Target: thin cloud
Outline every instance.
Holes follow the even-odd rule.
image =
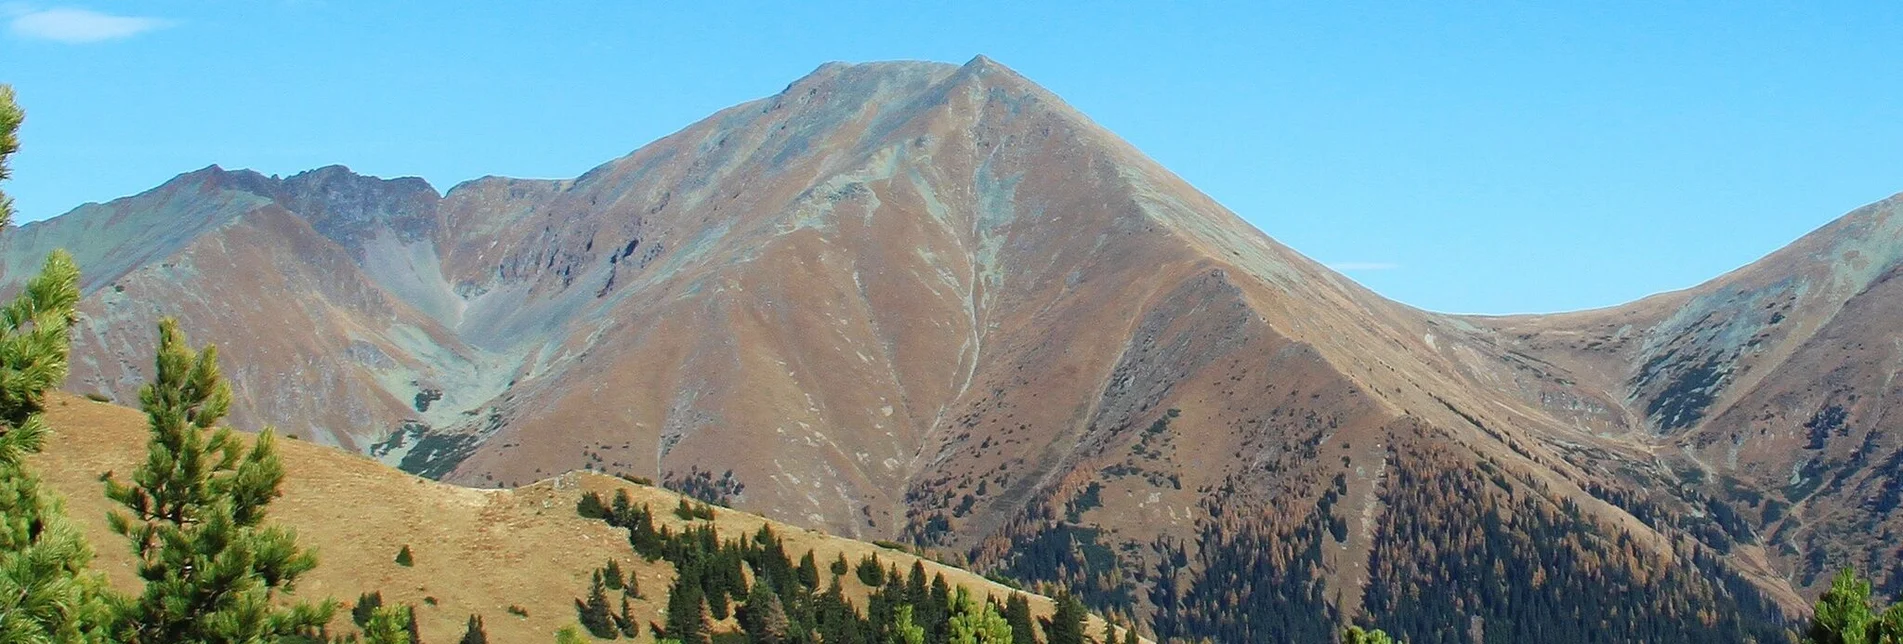
[[[173,21],[155,18],[111,15],[84,9],[68,8],[56,8],[36,10],[22,10],[16,6],[12,8],[8,29],[15,37],[53,41],[71,44],[84,44],[126,38],[146,32],[171,26]]]
[[[1338,262],[1326,264],[1328,268],[1340,272],[1365,271],[1376,271],[1393,270],[1401,268],[1401,264],[1388,262]]]

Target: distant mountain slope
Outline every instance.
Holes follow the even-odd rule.
[[[272,519],[295,529],[301,544],[316,547],[320,565],[299,583],[297,597],[333,597],[346,604],[338,624],[348,627],[348,604],[365,592],[380,592],[386,603],[413,604],[425,642],[452,642],[462,635],[468,615],[481,614],[492,642],[550,642],[556,629],[576,623],[574,601],[587,593],[589,574],[612,558],[637,579],[645,596],[632,607],[642,624],[661,621],[674,571],[666,561],[647,562],[630,551],[626,530],[576,516],[576,502],[584,492],[629,491],[635,502],[655,508],[658,523],[678,530],[688,523],[671,514],[681,495],[597,474],[574,472],[513,490],[473,490],[420,479],[355,455],[296,441],[280,442],[288,474],[282,498],[271,506]],[[68,514],[81,523],[99,558],[96,563],[120,589],[137,588],[128,544],[106,527],[106,513],[116,507],[104,497],[101,472],[128,473],[143,460],[147,430],[140,412],[56,393],[47,413],[54,439],[32,463],[66,500]],[[771,524],[795,557],[811,551],[823,563],[844,554],[853,562],[870,553],[903,569],[920,560],[931,574],[943,573],[953,586],[1001,596],[1014,591],[969,572],[887,549],[716,507],[714,523],[723,536],[746,537]],[[407,544],[413,552],[413,567],[397,566],[394,555]],[[849,597],[861,600],[867,590],[848,574]],[[1034,614],[1049,615],[1050,600],[1032,595]],[[1101,620],[1092,616],[1092,633],[1101,632]],[[526,617],[509,612],[511,606],[526,609]]]
[[[1902,251],[1889,202],[1858,212],[1765,261],[1699,288],[1599,312],[1503,318],[1437,315],[1390,302],[1279,244],[1017,73],[981,56],[962,66],[915,62],[825,65],[771,97],[737,105],[569,181],[479,178],[439,194],[418,179],[377,180],[335,166],[281,179],[209,167],[148,192],[0,235],[7,280],[52,246],[77,246],[89,276],[73,389],[131,399],[157,314],[173,314],[231,355],[241,426],[272,421],[305,438],[358,450],[434,479],[511,488],[576,468],[637,475],[790,522],[856,536],[905,539],[968,553],[980,566],[1078,587],[1095,605],[1146,616],[1161,633],[1248,641],[1309,637],[1356,619],[1426,642],[1481,632],[1581,642],[1593,618],[1539,607],[1638,590],[1662,601],[1615,608],[1624,620],[1600,636],[1723,642],[1773,630],[1825,567],[1863,562],[1896,586],[1895,439],[1882,431],[1897,325],[1887,279]],[[1408,588],[1443,587],[1495,569],[1514,572],[1495,586],[1448,591],[1444,608],[1405,597]]]

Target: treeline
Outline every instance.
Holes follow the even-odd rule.
[[[712,509],[683,499],[673,512],[681,519],[695,522],[680,530],[658,525],[648,505],[634,505],[625,490],[618,490],[610,501],[591,491],[578,500],[577,514],[627,529],[631,551],[650,561],[667,561],[677,572],[666,599],[665,623],[649,623],[646,628],[658,639],[688,644],[713,642],[714,621],[734,617],[747,641],[772,644],[931,644],[978,643],[1067,644],[1137,642],[1136,631],[1107,622],[1103,632],[1085,633],[1086,609],[1078,599],[1060,592],[1052,617],[1033,619],[1029,595],[1011,591],[1004,597],[976,597],[964,588],[954,588],[942,573],[929,574],[921,560],[904,569],[871,553],[851,562],[842,554],[822,566],[811,550],[795,559],[779,536],[768,525],[743,538],[723,539],[711,521]],[[640,632],[629,617],[604,611],[606,582],[593,584],[588,597],[577,602],[578,621],[597,639],[631,638]],[[849,577],[870,589],[863,608],[846,597],[844,586]],[[596,580],[614,577],[612,573],[597,571]]]
[[[1590,520],[1568,499],[1546,493],[1537,482],[1516,477],[1490,461],[1470,462],[1426,440],[1395,448],[1386,520],[1377,527],[1361,621],[1404,637],[1415,644],[1536,641],[1552,643],[1627,641],[1714,642],[1786,642],[1789,633],[1773,604],[1749,585],[1718,566],[1714,557],[1689,538],[1678,545],[1690,556],[1663,557],[1622,530],[1614,530]]]

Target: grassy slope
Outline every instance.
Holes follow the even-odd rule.
[[[646,600],[634,606],[638,619],[660,621],[672,569],[666,562],[646,563],[631,553],[623,530],[577,517],[573,508],[581,493],[626,488],[638,503],[650,503],[662,525],[685,525],[669,511],[681,497],[672,492],[590,473],[572,473],[513,490],[478,490],[447,485],[415,477],[358,455],[294,440],[281,443],[288,472],[284,496],[272,506],[272,518],[296,529],[301,543],[317,548],[321,565],[299,586],[297,596],[352,601],[363,591],[380,591],[387,602],[414,604],[425,642],[454,642],[470,613],[483,615],[492,642],[551,642],[553,630],[575,622],[573,600],[585,592],[590,572],[612,557],[638,576]],[[136,410],[54,393],[48,416],[55,433],[44,454],[34,457],[38,470],[67,500],[68,513],[82,522],[99,556],[95,563],[123,590],[138,588],[125,541],[107,529],[105,517],[112,504],[104,498],[100,473],[115,472],[122,480],[141,462],[147,434],[144,416]],[[908,570],[916,557],[864,543],[774,522],[738,511],[718,509],[715,520],[723,538],[750,535],[764,522],[773,524],[795,557],[811,549],[823,568],[841,552],[853,563],[868,552]],[[954,585],[1001,596],[1012,591],[972,573],[926,560],[927,570],[942,571]],[[406,543],[414,551],[414,568],[395,565],[394,555]],[[861,601],[867,590],[849,573],[845,578],[848,595]],[[1034,611],[1048,615],[1050,601],[1033,595]],[[526,619],[506,612],[512,604],[528,609]],[[1101,632],[1101,622],[1093,618],[1089,633]],[[340,612],[339,624],[348,626],[347,612]]]

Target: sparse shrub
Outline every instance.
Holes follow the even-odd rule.
[[[507,613],[522,618],[526,618],[530,615],[527,609],[519,605],[513,605],[513,604],[505,609]]]

